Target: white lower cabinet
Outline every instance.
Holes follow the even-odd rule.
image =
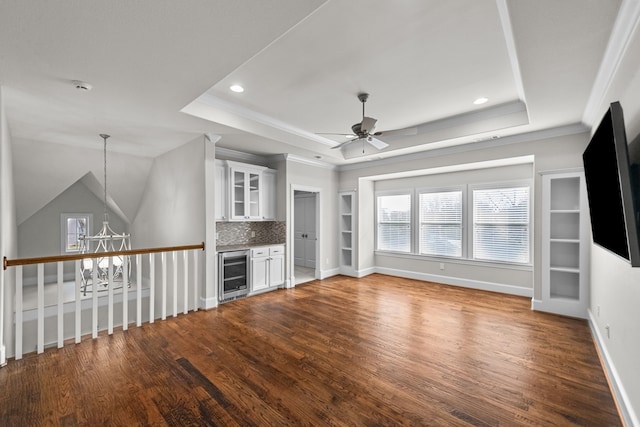
[[[251,288],[251,292],[258,292],[270,289],[276,288],[284,283],[284,245],[278,245],[276,246],[269,246],[251,249],[250,266]]]

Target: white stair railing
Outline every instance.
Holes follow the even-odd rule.
[[[84,334],[96,338],[100,331],[106,330],[109,335],[113,334],[114,328],[119,326],[125,331],[132,325],[139,327],[145,322],[154,323],[156,308],[160,308],[161,320],[166,319],[167,312],[174,317],[178,316],[179,296],[182,300],[182,313],[186,315],[190,311],[197,311],[200,285],[199,274],[199,257],[204,248],[204,243],[198,245],[123,251],[11,260],[4,259],[4,269],[15,267],[15,360],[21,359],[24,353],[34,351],[41,354],[47,346],[52,345],[62,348],[66,339],[73,338],[75,343],[80,343]],[[100,290],[98,286],[98,258],[108,257],[108,282],[105,289]],[[82,277],[81,263],[83,259],[92,259],[91,284],[96,283],[88,293],[83,287],[89,279]],[[36,286],[25,286],[24,265],[37,265]],[[113,275],[113,259],[117,256],[124,260],[122,281],[115,281]],[[48,264],[56,266],[56,280],[45,284],[45,268]],[[75,278],[67,283],[64,279],[64,263],[73,263]],[[156,257],[159,252],[161,257],[160,274],[160,284],[156,283]],[[57,328],[46,327],[55,317]],[[160,300],[156,301],[156,286],[160,287]],[[121,319],[114,318],[118,309],[123,313]],[[100,310],[106,306],[106,322]],[[129,271],[135,271],[135,280],[129,277]],[[171,262],[167,262],[167,254],[171,254]],[[71,315],[74,319],[65,319],[65,315]],[[183,277],[178,281],[180,269]],[[37,328],[33,332],[34,320]],[[129,300],[133,301],[130,309]]]

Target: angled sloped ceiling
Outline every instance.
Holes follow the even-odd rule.
[[[82,179],[90,172],[94,178],[84,178],[84,184],[94,192],[101,193],[104,179],[104,160],[100,137],[96,136],[95,144],[87,148],[25,140],[20,140],[14,145],[13,158],[16,166],[14,170],[17,224],[22,223],[77,181]],[[116,212],[121,214],[126,222],[131,223],[137,212],[153,160],[149,158],[118,153],[107,152],[107,189],[112,202],[111,208]],[[100,194],[99,199],[104,199]]]

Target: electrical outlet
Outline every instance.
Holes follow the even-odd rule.
[[[251,237],[255,237],[255,231],[251,231]]]
[[[440,263],[439,266],[440,270],[445,270],[445,265],[444,263]]]
[[[597,316],[600,317],[600,307],[598,304],[596,311]]]
[[[606,335],[609,340],[610,337],[610,326],[608,325],[605,326]]]

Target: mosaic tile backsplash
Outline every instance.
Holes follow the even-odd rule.
[[[286,222],[282,221],[264,221],[262,222],[216,222],[216,231],[218,235],[216,246],[247,244],[277,244],[286,242]],[[253,231],[255,236],[251,237]]]

